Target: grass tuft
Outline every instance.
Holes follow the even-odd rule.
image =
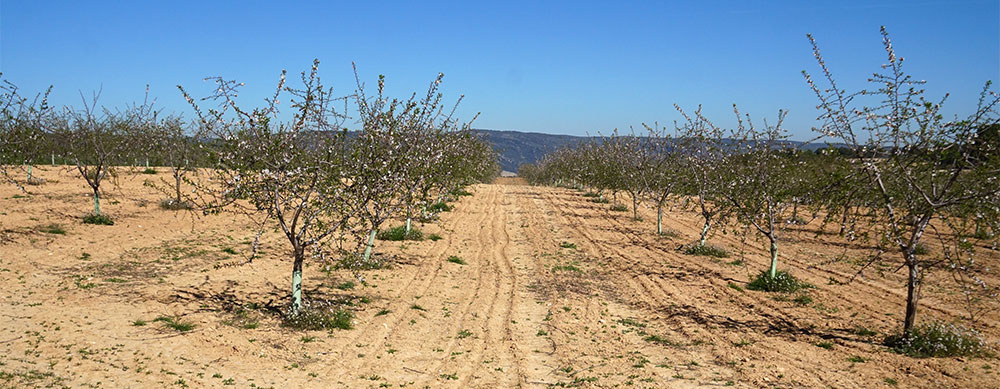
[[[452,211],[453,207],[442,201],[441,202],[437,202],[428,206],[427,210],[431,212],[437,213],[442,212],[447,212]]]
[[[61,225],[54,223],[37,227],[37,231],[50,234],[65,235],[66,231]]]
[[[166,326],[180,332],[186,332],[190,331],[195,328],[195,324],[188,322],[182,321],[178,318],[171,317],[167,316],[159,316],[152,321],[157,322],[162,322]]]
[[[417,228],[411,228],[408,233],[405,226],[397,226],[385,231],[380,232],[377,236],[377,239],[391,241],[402,241],[406,240],[419,241],[423,240],[423,233]]]
[[[629,207],[623,204],[614,204],[609,208],[611,211],[618,212],[624,212],[629,210]]]
[[[448,263],[449,262],[454,263],[461,265],[465,265],[466,263],[463,259],[457,256],[452,255],[447,258]]]
[[[691,244],[684,247],[683,252],[689,255],[706,256],[718,258],[725,258],[729,257],[729,253],[724,249],[716,246],[705,244],[706,245],[696,244]]]

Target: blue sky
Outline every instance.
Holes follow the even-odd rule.
[[[755,117],[775,117],[779,108],[790,110],[786,124],[796,139],[809,139],[816,115],[815,98],[802,79],[800,70],[817,71],[805,33],[814,34],[842,87],[858,88],[884,61],[878,26],[886,25],[911,74],[928,81],[927,92],[932,98],[951,92],[946,113],[969,113],[985,80],[1000,81],[1000,1],[786,1],[594,2],[578,1],[430,2],[264,2],[246,1],[186,2],[18,1],[0,0],[0,68],[4,78],[31,92],[54,84],[53,101],[58,104],[80,104],[80,94],[102,89],[102,104],[113,106],[140,100],[147,83],[162,110],[189,113],[174,85],[181,84],[200,97],[211,88],[200,80],[207,76],[223,76],[245,82],[244,103],[256,103],[272,90],[281,68],[294,73],[307,69],[314,57],[322,61],[321,72],[327,84],[346,94],[355,90],[351,62],[356,62],[363,79],[373,85],[378,74],[386,74],[389,91],[397,96],[423,90],[439,71],[446,74],[442,90],[450,100],[466,95],[458,114],[466,118],[482,112],[474,127],[582,135],[658,121],[669,126],[678,118],[673,103],[691,109],[702,103],[710,117],[723,124],[731,122],[733,102]]]

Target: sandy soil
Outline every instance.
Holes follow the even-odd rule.
[[[523,387],[568,386],[597,387],[893,387],[1000,387],[1000,364],[994,359],[916,359],[898,355],[879,345],[882,337],[897,330],[903,311],[903,274],[869,275],[843,285],[856,270],[849,260],[863,252],[852,245],[822,243],[809,228],[788,232],[781,265],[817,287],[808,292],[813,301],[802,304],[775,295],[736,288],[767,265],[763,243],[720,234],[710,240],[738,254],[723,260],[681,254],[676,247],[694,240],[700,226],[695,214],[673,207],[664,223],[679,236],[656,237],[654,212],[642,209],[643,222],[586,200],[581,192],[521,185],[517,178],[504,178],[492,185],[478,185],[438,222],[421,226],[425,233],[440,233],[442,241],[380,242],[377,249],[396,258],[390,267],[363,272],[368,283],[345,287],[352,274],[313,263],[305,271],[306,299],[342,300],[356,314],[352,330],[296,331],[281,327],[276,312],[287,301],[290,267],[288,247],[276,231],[265,234],[262,257],[240,266],[253,232],[235,215],[194,216],[157,207],[162,195],[142,182],[157,182],[167,174],[121,176],[119,188],[110,190],[103,208],[117,220],[114,226],[83,225],[78,219],[93,207],[85,183],[66,170],[38,168],[35,173],[49,182],[28,188],[30,197],[5,184],[0,190],[0,386],[13,387]],[[952,319],[963,314],[960,296],[950,289],[947,272],[929,277],[919,319]],[[164,315],[195,326],[181,333],[153,320]],[[997,313],[992,312],[982,328],[992,342],[998,339]],[[260,307],[238,316],[232,307],[249,305]],[[466,260],[464,265],[446,261],[452,254]],[[53,224],[63,227],[64,235],[45,228]],[[985,261],[1000,262],[995,251]]]

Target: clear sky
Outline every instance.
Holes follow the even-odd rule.
[[[324,80],[347,95],[355,89],[351,61],[356,62],[362,78],[372,85],[378,74],[386,74],[389,91],[397,95],[423,90],[439,71],[445,73],[443,92],[452,99],[467,95],[458,113],[467,118],[482,112],[474,127],[579,135],[655,122],[670,125],[678,118],[673,103],[692,109],[702,103],[710,117],[724,124],[730,120],[733,102],[755,117],[774,117],[780,107],[791,111],[786,122],[796,139],[809,139],[816,115],[815,100],[799,71],[817,71],[805,33],[813,33],[843,87],[858,88],[885,61],[878,28],[885,24],[912,75],[928,81],[927,90],[932,98],[951,92],[947,112],[965,114],[972,108],[985,80],[1000,81],[1000,0],[790,1],[525,1],[481,2],[469,1],[342,2],[170,1],[0,1],[0,68],[4,78],[31,92],[53,85],[55,104],[79,104],[81,95],[102,89],[102,103],[113,107],[141,99],[146,83],[162,109],[187,113],[185,103],[174,86],[180,83],[200,97],[211,89],[201,78],[218,75],[246,82],[245,103],[254,103],[272,89],[282,68],[294,73],[307,69],[313,58],[320,58]]]

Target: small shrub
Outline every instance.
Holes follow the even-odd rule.
[[[38,227],[37,230],[44,233],[62,235],[67,234],[64,228],[58,224],[54,223]]]
[[[468,337],[472,335],[472,332],[466,329],[463,329],[459,331],[457,337],[459,339],[463,339]]]
[[[428,206],[427,210],[431,212],[437,213],[442,212],[450,212],[453,208],[446,203],[442,201],[443,202],[437,202],[429,206]]]
[[[437,241],[443,239],[440,235],[436,234],[430,234],[428,237],[429,240],[433,241]]]
[[[82,218],[84,224],[103,225],[113,225],[114,221],[108,216],[104,214],[97,215],[93,214],[90,214]]]
[[[815,344],[817,346],[828,350],[832,350],[834,345],[832,342],[824,341],[823,342],[819,342]]]
[[[773,279],[766,269],[747,285],[747,289],[758,291],[791,293],[809,287],[809,284],[801,282],[785,271],[778,271]]]
[[[913,254],[918,255],[925,255],[929,253],[929,251],[927,247],[923,244],[919,243],[914,247]]]
[[[896,386],[898,385],[898,381],[896,379],[890,378],[885,378],[884,381],[887,384],[891,386]]]
[[[590,200],[591,202],[601,204],[606,204],[611,202],[607,199],[602,197],[598,197]]]
[[[157,174],[157,170],[156,170],[153,168],[145,168],[142,172],[142,174],[154,175]]]
[[[561,248],[575,249],[578,247],[574,244],[576,243],[565,242],[562,242],[560,245]]]
[[[611,211],[618,212],[624,212],[630,210],[628,209],[630,208],[623,204],[614,204],[609,208]]]
[[[144,326],[148,323],[146,321],[141,319],[136,319],[138,320],[134,320],[132,323],[133,326]]]
[[[377,239],[391,241],[401,241],[408,240],[419,241],[423,240],[423,234],[418,228],[411,228],[408,233],[405,226],[397,226],[385,231],[380,232],[377,236]]]
[[[581,195],[584,197],[591,198],[596,198],[600,197],[600,194],[593,192],[587,192]]]
[[[376,317],[381,316],[387,315],[387,314],[391,313],[391,310],[387,309],[383,309],[381,310],[375,314]]]
[[[457,256],[452,255],[447,258],[448,263],[449,262],[454,263],[461,265],[465,265],[466,263],[463,259]]]
[[[285,327],[301,330],[323,330],[340,329],[347,330],[352,328],[353,313],[347,310],[339,309],[304,308],[297,314],[289,314],[284,317],[282,324]]]
[[[913,357],[944,357],[967,356],[980,356],[986,354],[987,348],[984,338],[977,331],[958,325],[935,322],[915,326],[908,338],[901,335],[894,335],[886,338],[885,345],[889,346],[893,351]]]
[[[718,258],[725,258],[729,257],[728,252],[724,249],[716,246],[710,245],[692,244],[684,247],[684,253],[689,255],[708,256]]]
[[[234,249],[230,247],[227,247],[220,250],[224,253],[232,255],[236,255],[237,253],[238,252]]]
[[[36,186],[45,184],[47,182],[44,178],[33,177],[25,181],[27,185]]]
[[[160,208],[166,210],[190,210],[194,208],[194,204],[188,201],[181,201],[179,202],[174,199],[164,199],[159,202]]]
[[[863,357],[859,356],[854,356],[847,358],[848,363],[849,362],[856,363],[862,363],[866,361]]]
[[[743,291],[743,288],[736,284],[728,281],[727,286],[728,287],[738,291]]]

